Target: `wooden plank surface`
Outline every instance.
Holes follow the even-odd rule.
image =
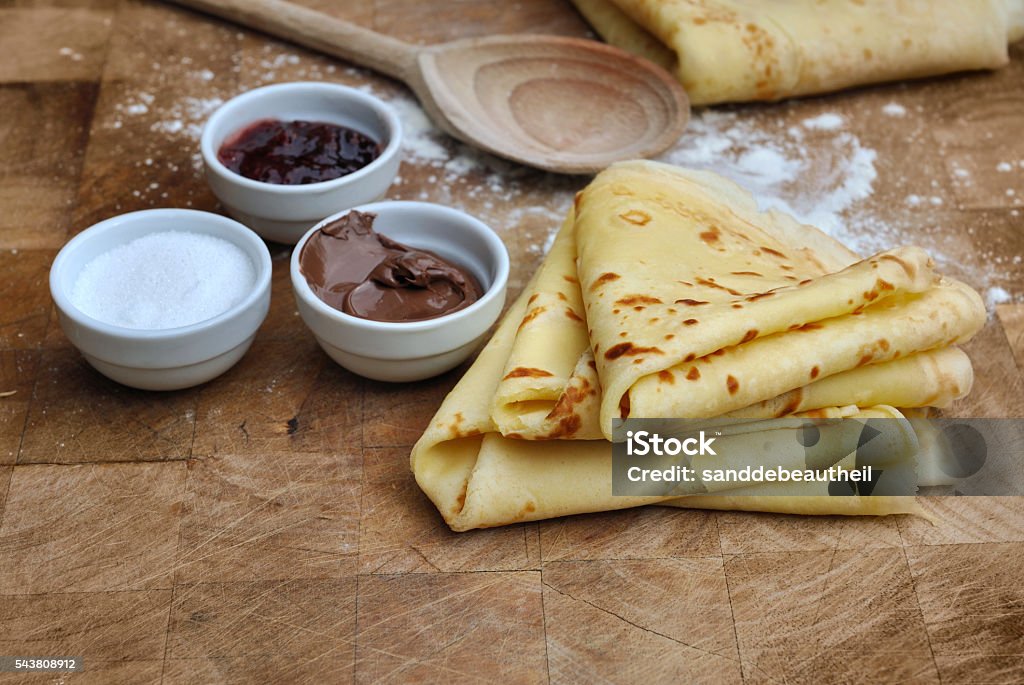
[[[274,246],[273,306],[253,348],[236,368],[201,388],[155,395],[119,387],[93,372],[60,333],[47,290],[47,272],[55,252],[75,233],[113,214],[162,205],[218,210],[197,169],[197,132],[206,116],[224,100],[255,85],[301,79],[330,80],[368,88],[397,105],[412,136],[399,181],[389,196],[453,204],[481,217],[499,232],[513,256],[513,290],[522,287],[581,180],[540,174],[470,152],[430,130],[399,84],[205,17],[147,0],[0,0],[0,391],[17,391],[0,400],[0,655],[83,655],[87,672],[65,678],[73,682],[608,682],[1024,682],[1024,500],[1013,498],[928,499],[936,523],[909,517],[863,520],[649,509],[592,515],[454,535],[416,487],[408,470],[408,449],[464,368],[423,383],[395,386],[358,379],[330,362],[296,316],[288,283],[286,247]],[[796,183],[828,176],[831,163],[858,148],[874,172],[869,191],[840,207],[847,235],[858,243],[917,243],[939,255],[944,268],[982,290],[993,311],[985,330],[967,347],[976,365],[977,386],[958,414],[1024,417],[1024,48],[1017,47],[1004,71],[885,86],[779,105],[724,108],[695,122],[704,132],[727,124],[751,137],[802,135],[813,154]],[[412,0],[306,1],[308,5],[403,39],[423,43],[496,32],[540,32],[587,36],[586,26],[563,0],[416,2]],[[824,114],[841,116],[843,130],[829,133],[806,123]],[[53,678],[0,675],[0,682],[53,682]]]

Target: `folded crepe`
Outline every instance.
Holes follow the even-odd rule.
[[[828,92],[854,86],[968,70],[1000,68],[1008,63],[1007,44],[1024,37],[1024,0],[573,0],[576,7],[606,41],[654,61],[676,75],[695,104],[766,100]]]
[[[473,366],[446,399],[412,452],[412,466],[418,482],[455,530],[649,504],[807,513],[882,514],[915,510],[911,499],[872,497],[829,497],[812,486],[749,486],[708,497],[695,492],[683,497],[616,497],[611,495],[611,419],[620,416],[765,419],[782,416],[901,416],[891,405],[903,407],[945,406],[969,390],[972,377],[969,359],[952,345],[973,335],[985,320],[980,298],[966,286],[938,276],[923,251],[905,247],[862,260],[825,234],[777,212],[761,213],[749,195],[723,177],[649,162],[627,162],[610,167],[579,195],[548,256]],[[849,458],[842,445],[835,445],[835,464]],[[900,444],[916,450],[909,436]]]

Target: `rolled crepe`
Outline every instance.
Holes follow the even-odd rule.
[[[524,293],[509,311],[490,342],[444,402],[413,449],[410,462],[417,482],[453,530],[460,531],[589,512],[606,511],[652,504],[686,507],[739,509],[810,514],[873,515],[916,513],[919,509],[912,497],[827,497],[820,484],[807,483],[798,493],[785,491],[780,484],[735,489],[744,496],[629,497],[612,495],[611,443],[603,440],[568,440],[526,441],[500,436],[489,413],[489,399],[496,390],[514,342],[516,330],[526,312],[528,293]],[[898,411],[879,407],[864,416],[899,418]],[[904,434],[903,450],[916,448],[911,430]]]
[[[603,439],[600,423],[601,388],[583,309],[576,266],[575,214],[571,212],[531,285],[526,289],[526,311],[515,332],[515,340],[493,399],[491,414],[498,432],[508,437],[523,439]],[[818,380],[726,414],[731,417],[768,418],[852,404],[858,406],[889,405],[907,408],[927,406],[945,407],[968,392],[974,379],[969,359],[957,348],[943,348],[914,354],[891,362],[862,366]],[[777,216],[788,240],[811,246],[834,269],[846,264],[857,257],[826,235],[809,226],[785,223],[785,217]],[[784,272],[782,281],[792,283],[793,275]],[[697,173],[694,178],[706,180],[712,176]]]
[[[979,295],[963,283],[937,276],[927,255],[918,248],[898,248],[861,261],[820,232],[777,212],[759,212],[752,196],[720,176],[643,161],[616,164],[603,172],[577,197],[575,226],[580,287],[601,388],[600,429],[610,439],[612,418],[626,416],[700,418],[719,416],[770,399],[824,378],[871,364],[898,360],[917,353],[947,347],[970,338],[984,325],[985,311]]]
[[[966,70],[999,68],[1008,63],[1007,44],[1024,37],[1024,0],[572,0],[579,10],[606,41],[645,57],[675,73],[694,104],[767,100],[834,91],[859,85],[942,74]]]
[[[580,195],[546,259],[469,371],[445,400],[411,454],[416,480],[455,531],[647,504],[821,514],[883,514],[916,511],[912,498],[828,497],[820,484],[775,484],[732,488],[714,496],[687,493],[682,497],[615,497],[611,493],[610,419],[627,407],[644,407],[644,417],[760,419],[788,415],[901,417],[888,403],[912,407],[948,403],[968,391],[973,376],[966,355],[948,345],[971,336],[985,318],[978,296],[967,287],[938,277],[924,252],[906,247],[864,261],[821,232],[775,212],[760,213],[749,195],[721,177],[644,162],[618,164],[603,173]],[[724,390],[685,380],[686,368],[700,363],[710,379],[724,371]],[[656,339],[661,351],[631,354],[635,346],[653,347]],[[744,393],[730,392],[729,377],[744,385]],[[677,411],[679,406],[700,408],[697,416]],[[630,352],[606,354],[626,342]],[[901,324],[900,313],[910,315],[912,324]]]

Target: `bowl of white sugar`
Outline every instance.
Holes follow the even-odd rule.
[[[76,236],[58,253],[50,272],[50,288],[63,332],[96,370],[121,384],[147,390],[174,390],[201,384],[225,372],[245,354],[268,311],[270,299],[271,259],[266,245],[255,233],[232,219],[207,212],[179,209],[154,209],[125,214],[94,225]]]

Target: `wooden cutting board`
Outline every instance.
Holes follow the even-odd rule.
[[[190,12],[143,0],[23,0],[0,3],[0,375],[0,436],[0,655],[73,655],[86,657],[81,682],[741,682],[1019,682],[1024,680],[1024,499],[928,499],[936,524],[917,518],[859,520],[649,509],[580,517],[456,535],[449,532],[408,474],[408,450],[461,370],[424,383],[393,386],[358,379],[330,363],[294,313],[284,247],[274,248],[273,308],[252,349],[235,369],[201,388],[157,395],[117,387],[90,370],[57,327],[45,280],[55,251],[86,226],[118,213],[158,206],[218,207],[196,168],[197,128],[218,103],[244,89],[280,80],[321,79],[368,87],[400,107],[412,140],[393,197],[455,204],[492,224],[512,252],[516,291],[539,263],[545,244],[582,180],[545,175],[476,155],[432,133],[399,85]],[[968,280],[999,305],[968,351],[976,363],[977,387],[957,411],[976,416],[1024,416],[1024,286],[1024,49],[1018,47],[1004,71],[880,87],[786,104],[728,108],[696,123],[706,132],[729,123],[774,138],[826,114],[841,117],[842,129],[807,134],[811,151],[857,142],[876,172],[870,195],[850,203],[844,215],[856,237],[920,244],[945,258],[944,269]],[[503,31],[587,35],[581,19],[563,0],[314,2],[306,3],[397,37],[422,43]],[[800,178],[826,178],[833,155],[813,156]]]

